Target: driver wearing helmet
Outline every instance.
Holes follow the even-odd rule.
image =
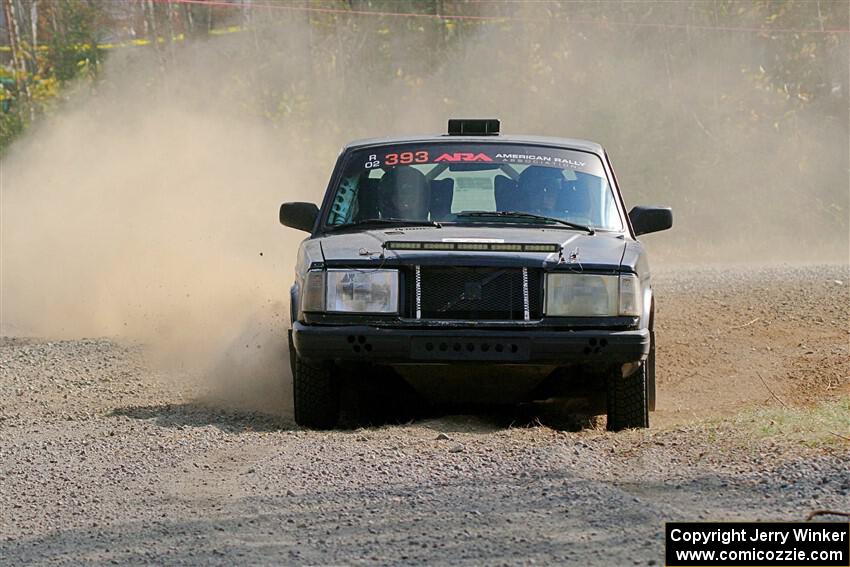
[[[410,220],[428,220],[430,205],[430,186],[424,174],[411,166],[397,166],[385,173],[378,184],[378,190],[380,197],[380,208],[382,218],[394,218]]]
[[[540,166],[530,166],[520,174],[518,183],[520,192],[526,204],[524,212],[548,216],[561,216],[564,212],[557,209],[563,186],[564,178],[560,169]]]

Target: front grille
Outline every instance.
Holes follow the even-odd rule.
[[[419,274],[412,280],[418,284],[419,297],[417,301],[415,289],[412,303],[418,307],[415,315],[421,319],[506,320],[524,320],[526,304],[523,268],[459,267],[432,267],[424,266],[418,268]],[[527,305],[529,319],[540,319],[542,311],[542,298],[541,271],[537,269],[526,269],[528,296]]]

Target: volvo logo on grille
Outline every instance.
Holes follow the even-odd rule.
[[[482,284],[479,282],[466,282],[464,292],[464,298],[468,300],[480,300],[482,297]]]

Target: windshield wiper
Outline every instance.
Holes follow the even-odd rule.
[[[456,214],[456,217],[497,217],[520,218],[543,221],[549,223],[555,223],[570,227],[575,229],[587,231],[591,235],[595,234],[595,229],[591,227],[557,218],[519,211],[464,211]]]
[[[438,222],[430,220],[420,220],[393,218],[372,218],[365,219],[351,223],[326,227],[327,230],[331,231],[355,227],[359,227],[371,225],[385,225],[430,226],[437,228],[442,228],[442,225]]]

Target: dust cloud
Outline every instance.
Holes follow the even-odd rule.
[[[774,124],[786,110],[741,75],[741,62],[757,59],[757,38],[719,36],[702,40],[712,50],[693,56],[668,38],[624,38],[606,29],[586,29],[565,43],[558,23],[523,24],[509,29],[487,22],[457,35],[438,55],[431,49],[432,33],[378,33],[399,22],[344,21],[324,36],[305,32],[305,18],[294,13],[285,21],[255,22],[257,30],[161,50],[133,49],[112,54],[96,85],[80,85],[55,115],[39,124],[2,159],[2,333],[56,337],[115,336],[148,343],[158,363],[190,371],[215,388],[214,398],[241,406],[267,410],[285,406],[287,300],[297,242],[305,235],[277,224],[277,208],[283,200],[320,200],[341,143],[359,137],[442,131],[451,116],[498,116],[504,131],[594,139],[608,146],[627,204],[668,204],[674,206],[677,227],[671,232],[647,238],[657,262],[784,262],[848,260],[848,130],[846,87],[831,104],[845,109],[838,113],[817,108],[801,111],[792,133]],[[743,128],[742,115],[767,124],[761,128]],[[836,82],[843,80],[847,61],[836,63]]]
[[[296,155],[295,140],[278,135],[258,120],[228,112],[226,105],[203,99],[204,90],[191,88],[179,74],[166,76],[164,86],[143,88],[142,77],[156,76],[156,62],[141,59],[107,68],[102,92],[80,97],[13,149],[2,164],[2,333],[68,338],[84,336],[117,336],[149,344],[155,363],[201,377],[211,397],[261,409],[284,396],[283,382],[289,370],[284,353],[288,291],[297,241],[304,236],[277,224],[277,208],[283,200],[318,199],[329,165],[318,176],[287,156]]]
[[[121,98],[113,103],[102,100],[56,119],[14,152],[3,167],[3,333],[22,333],[56,337],[121,336],[151,344],[157,361],[192,371],[209,366],[227,347],[252,349],[259,370],[274,351],[266,336],[283,333],[287,310],[280,303],[286,295],[296,237],[275,223],[276,208],[283,199],[307,197],[296,180],[306,176],[279,158],[280,144],[260,128],[225,119],[214,119],[177,107],[151,107],[146,101]],[[255,314],[264,313],[269,321],[260,333]],[[257,329],[253,335],[245,335],[245,329]]]

